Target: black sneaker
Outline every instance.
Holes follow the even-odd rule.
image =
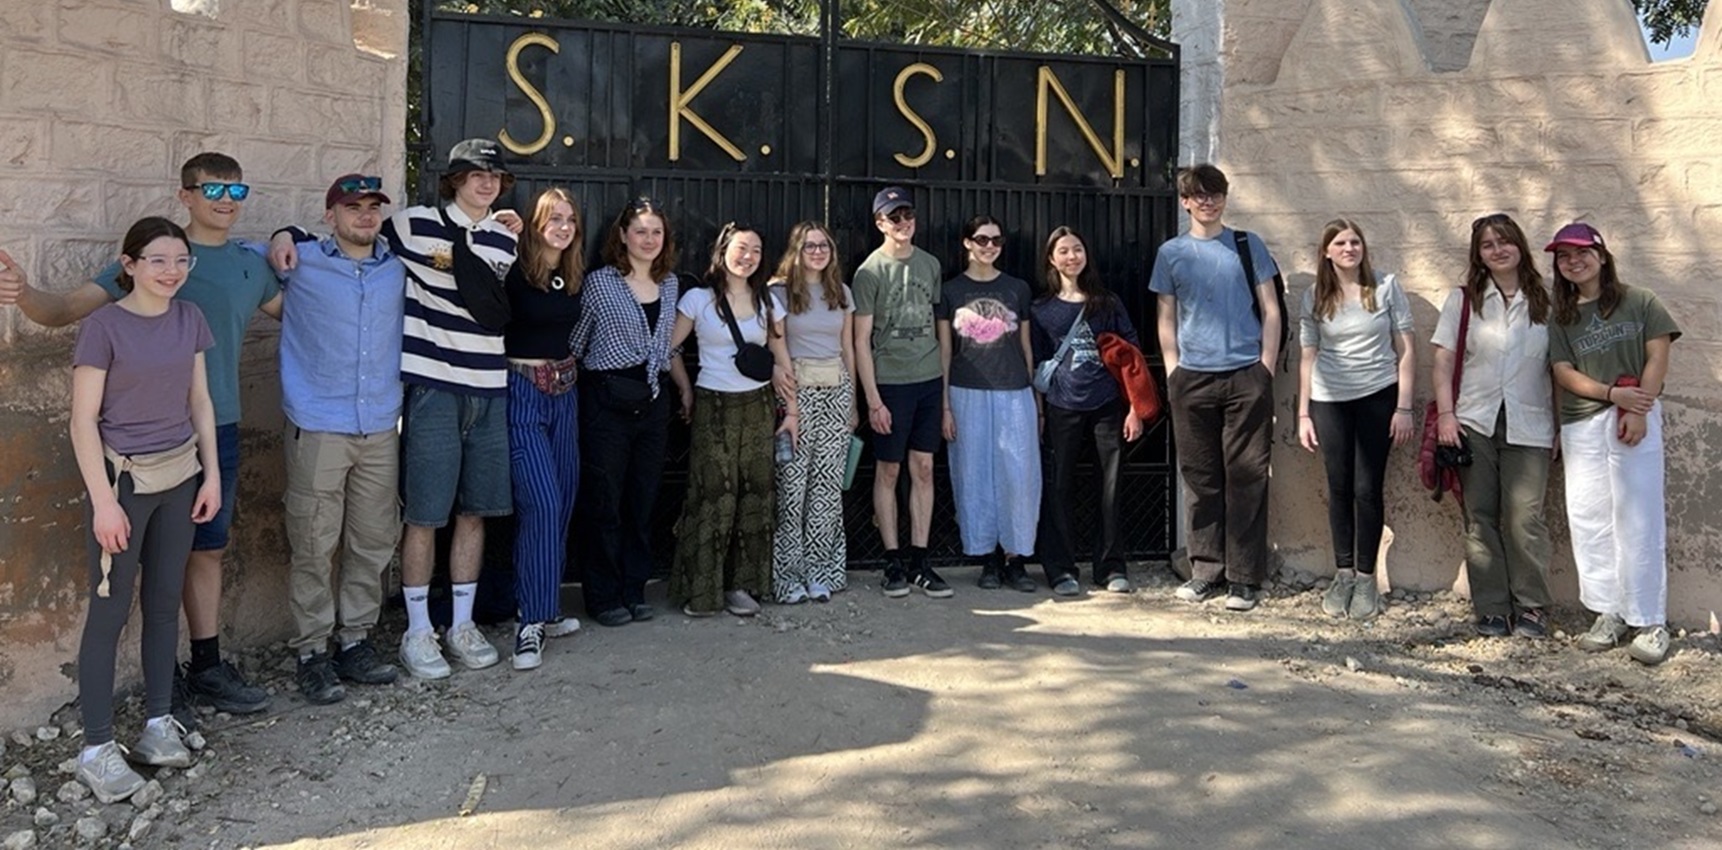
[[[1486,615],[1478,618],[1474,625],[1475,634],[1486,637],[1504,637],[1510,634],[1509,620],[1504,616],[1498,615]]]
[[[907,596],[910,592],[908,574],[899,555],[894,551],[887,554],[887,561],[883,571],[883,595],[889,598],[899,598]]]
[[[1003,566],[1002,554],[996,551],[984,557],[982,568],[977,584],[979,588],[987,590],[1000,589],[1003,585],[1001,574]]]
[[[911,579],[911,583],[932,598],[947,598],[953,596],[954,592],[951,588],[931,567],[924,566],[915,572]]]
[[[260,712],[269,707],[270,698],[266,692],[246,682],[236,667],[229,662],[223,661],[199,672],[187,669],[186,676],[189,693],[196,699],[203,701],[219,711],[235,714],[247,714]]]
[[[1220,594],[1222,589],[1219,583],[1193,578],[1179,587],[1174,593],[1175,597],[1180,600],[1193,603],[1201,603]]]
[[[1543,609],[1533,608],[1518,612],[1513,623],[1513,633],[1519,637],[1532,638],[1542,638],[1547,636],[1547,616]]]
[[[1009,559],[1003,571],[1004,582],[1019,592],[1032,593],[1037,589],[1035,582],[1028,574],[1026,567],[1026,561],[1023,556],[1019,555]]]
[[[1259,604],[1259,589],[1253,585],[1241,583],[1230,583],[1225,606],[1228,611],[1242,612],[1254,609]]]
[[[171,698],[171,715],[188,731],[198,728],[199,718],[195,709],[189,685],[181,664],[174,664]]]
[[[358,642],[349,648],[337,650],[333,657],[334,670],[341,679],[355,683],[381,685],[394,683],[398,676],[397,668],[383,661],[372,643],[367,639]]]
[[[309,702],[319,705],[326,705],[338,702],[345,698],[345,692],[337,677],[327,652],[318,652],[307,658],[301,658],[298,662],[296,680],[299,690]]]

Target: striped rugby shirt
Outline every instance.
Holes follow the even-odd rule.
[[[452,239],[457,236],[442,221],[435,207],[415,206],[394,213],[381,228],[391,250],[403,263],[407,272],[404,331],[401,362],[401,381],[468,395],[503,397],[507,396],[507,368],[503,333],[486,330],[471,317],[452,277]],[[516,258],[516,237],[491,216],[475,222],[452,202],[444,208],[458,229],[471,229],[473,251],[498,271],[498,285]]]

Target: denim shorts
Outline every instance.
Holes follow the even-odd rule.
[[[196,551],[212,551],[225,549],[229,545],[231,525],[234,517],[240,454],[239,427],[236,422],[216,427],[216,437],[220,483],[221,506],[217,513],[208,521],[195,526],[192,549]]]
[[[446,525],[452,512],[472,516],[503,516],[512,513],[512,504],[506,398],[468,395],[415,384],[407,386],[403,416],[401,477],[404,522],[414,526],[437,528]]]
[[[878,384],[879,398],[891,415],[891,433],[875,434],[873,440],[874,457],[878,462],[899,463],[905,461],[906,451],[934,453],[942,442],[943,385],[940,377],[921,382],[895,385]]]

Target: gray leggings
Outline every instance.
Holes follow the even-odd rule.
[[[95,593],[101,579],[101,548],[91,534],[88,540],[88,562],[90,570],[90,605],[78,654],[79,698],[86,746],[105,744],[114,739],[113,722],[115,664],[119,641],[131,609],[133,588],[142,574],[142,665],[146,688],[146,717],[161,717],[170,712],[173,669],[176,660],[180,606],[186,562],[191,550],[195,526],[191,519],[198,479],[194,477],[167,491],[141,496],[133,494],[130,474],[120,480],[119,501],[132,526],[126,550],[113,556],[110,573],[110,595],[104,598]]]

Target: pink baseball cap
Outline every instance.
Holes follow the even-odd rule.
[[[1599,232],[1589,224],[1581,222],[1574,222],[1561,228],[1544,248],[1545,252],[1554,252],[1558,246],[1565,245],[1580,247],[1606,247],[1603,238]]]

